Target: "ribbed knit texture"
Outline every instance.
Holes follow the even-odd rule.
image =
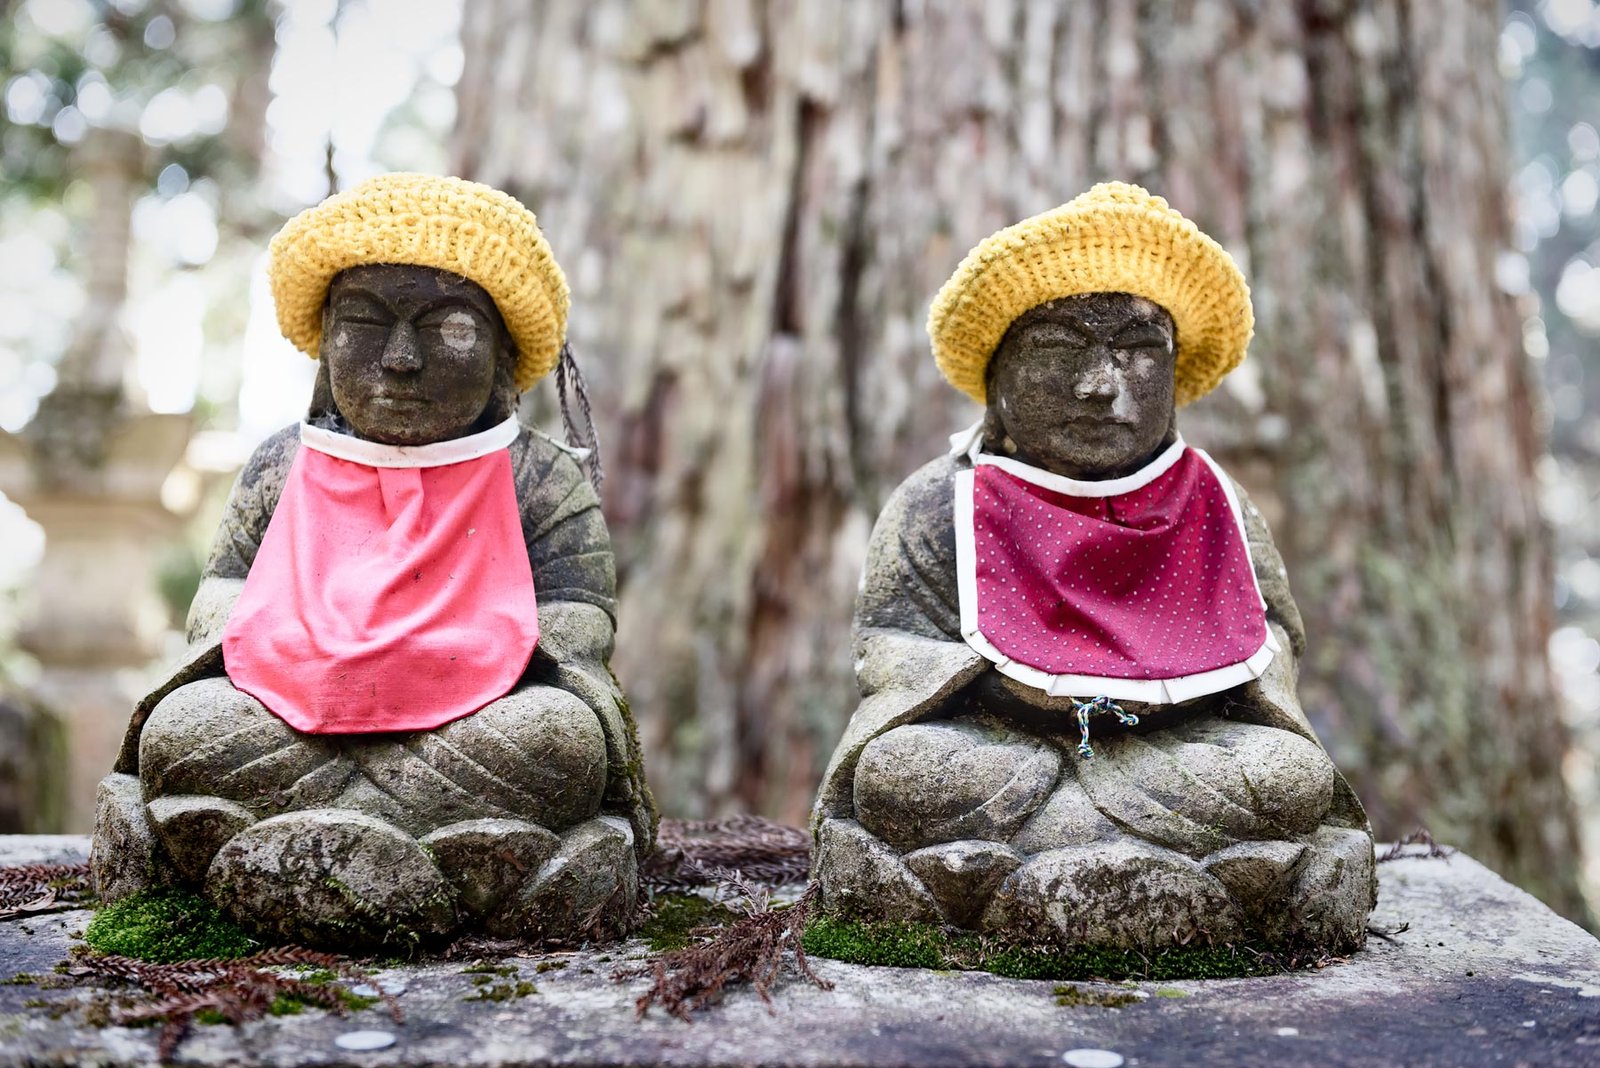
[[[1170,312],[1176,327],[1176,404],[1184,406],[1211,391],[1245,356],[1254,323],[1248,285],[1228,252],[1165,202],[1135,184],[1103,182],[1063,205],[996,232],[974,247],[935,297],[927,325],[938,367],[952,385],[981,403],[985,403],[984,371],[1009,326],[1026,311],[1055,299],[1094,292],[1126,292],[1152,300]]]
[[[569,286],[532,212],[507,193],[459,178],[395,172],[370,179],[297,215],[271,241],[269,276],[280,329],[285,337],[313,358],[318,358],[323,306],[329,284],[340,271],[363,264],[407,264],[436,268],[464,276],[490,293],[520,354],[514,379],[519,390],[527,389],[555,367],[564,341],[570,298]]]

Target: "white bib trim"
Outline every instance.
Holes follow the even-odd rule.
[[[300,438],[303,445],[335,458],[377,468],[427,468],[467,462],[509,447],[522,431],[517,417],[513,415],[487,430],[463,437],[419,446],[397,446],[374,442],[303,423],[300,429]]]

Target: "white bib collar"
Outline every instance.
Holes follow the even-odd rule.
[[[515,441],[522,428],[515,414],[487,430],[459,438],[418,446],[398,446],[374,442],[303,423],[300,430],[301,444],[336,458],[376,468],[427,468],[466,462],[506,448]]]
[[[950,436],[951,456],[965,455],[974,466],[993,466],[1031,484],[1056,492],[1075,497],[1111,497],[1131,492],[1151,483],[1178,462],[1187,446],[1180,433],[1173,442],[1143,467],[1128,475],[1108,480],[1082,480],[1069,478],[1009,457],[999,456],[982,451],[982,418],[975,425]]]

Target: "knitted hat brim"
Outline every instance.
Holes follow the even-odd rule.
[[[358,265],[398,264],[430,267],[463,276],[483,288],[494,302],[517,349],[516,388],[525,391],[556,366],[564,340],[571,291],[532,213],[507,194],[475,182],[421,175],[386,175],[331,198],[291,219],[271,242],[269,275],[280,329],[286,338],[314,359],[319,355],[323,307],[329,285],[339,272]]]
[[[1175,401],[1181,407],[1210,392],[1244,358],[1255,324],[1247,284],[1229,254],[1191,222],[1139,188],[1116,183],[1117,199],[1103,194],[1104,185],[1067,204],[997,232],[974,248],[939,292],[930,311],[928,328],[937,364],[949,383],[980,403],[986,403],[985,374],[989,362],[1009,326],[1026,311],[1056,299],[1097,292],[1125,292],[1151,300],[1171,313],[1176,330]]]

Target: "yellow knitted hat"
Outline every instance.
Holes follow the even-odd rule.
[[[527,389],[556,366],[564,340],[570,299],[569,287],[532,212],[508,194],[485,185],[456,178],[410,173],[393,173],[372,178],[305,211],[288,221],[271,242],[269,278],[282,334],[314,359],[318,356],[323,305],[330,282],[342,270],[362,264],[406,264],[431,267],[462,275],[484,289],[493,299],[520,354],[514,381],[519,390]]]
[[[1029,309],[1058,298],[1094,292],[1127,292],[1157,302],[1173,316],[1177,337],[1175,402],[1181,407],[1211,391],[1245,356],[1254,323],[1248,287],[1236,264],[1223,248],[1165,202],[1137,185],[1106,181],[1054,209],[998,231],[975,246],[938,293],[929,312],[928,329],[939,368],[950,383],[982,404],[985,400],[985,370],[1010,324]]]

